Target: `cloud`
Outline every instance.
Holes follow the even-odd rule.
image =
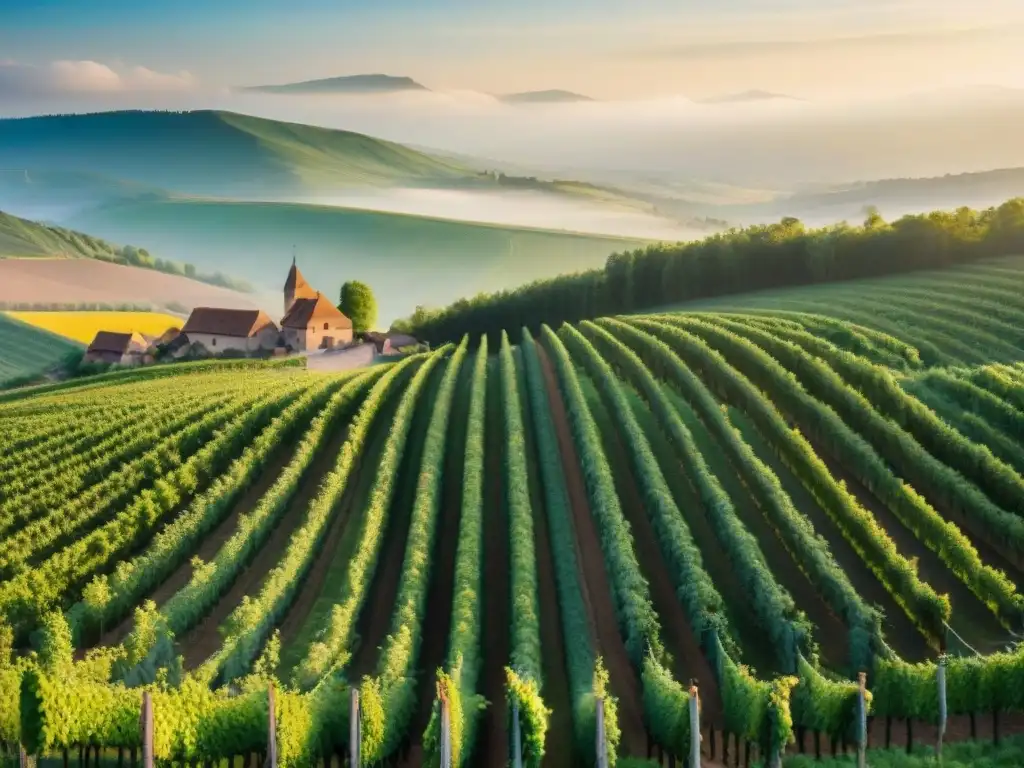
[[[61,60],[42,65],[25,64],[4,59],[0,64],[0,95],[47,96],[58,94],[87,94],[121,92],[181,91],[193,89],[197,82],[190,72],[164,73],[140,66],[116,69],[103,63],[87,60]]]
[[[679,59],[725,58],[809,52],[813,50],[830,51],[884,47],[901,48],[909,45],[975,42],[1021,35],[1023,29],[1019,24],[999,27],[980,27],[912,32],[886,32],[862,35],[813,37],[789,39],[742,39],[711,41],[697,41],[659,47],[646,47],[633,53],[645,57],[669,57]]]

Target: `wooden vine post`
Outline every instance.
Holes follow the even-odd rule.
[[[143,768],[154,768],[154,724],[152,694],[148,691],[143,692],[141,719]]]
[[[867,726],[866,672],[860,672],[858,675],[858,717],[857,726],[858,730],[857,735],[857,762],[858,768],[866,768]]]
[[[349,762],[350,768],[360,768],[361,762],[361,734],[359,690],[355,687],[350,688],[350,707]]]
[[[596,746],[597,768],[609,768],[606,737],[605,734],[605,703],[603,698],[597,698],[596,703]]]
[[[700,768],[701,756],[700,749],[701,737],[699,711],[699,695],[697,685],[691,685],[689,692],[689,713],[690,735],[690,768]]]
[[[512,706],[512,764],[513,768],[522,768],[522,754],[521,727],[519,713],[519,704],[518,697],[513,697]]]
[[[937,678],[938,696],[939,718],[936,751],[937,758],[941,763],[943,743],[947,722],[946,679],[946,655],[941,655],[937,667]]]
[[[437,686],[441,705],[441,768],[452,768],[451,720],[450,706],[447,695],[441,686]]]
[[[276,733],[277,729],[276,706],[276,700],[274,687],[272,684],[268,689],[268,726],[267,749],[267,768],[276,768],[277,764],[277,744]]]

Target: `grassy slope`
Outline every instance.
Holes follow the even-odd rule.
[[[34,328],[0,313],[0,386],[11,379],[41,372],[56,364],[68,353],[82,349],[81,345],[41,329]]]
[[[302,190],[315,183],[341,189],[350,186],[402,184],[433,184],[469,176],[473,173],[450,161],[433,157],[397,144],[354,133],[263,119],[225,112],[201,111],[184,113],[123,112],[0,120],[0,167],[61,170],[104,175],[192,194],[222,194],[265,188],[277,191]]]
[[[377,295],[382,322],[410,313],[418,303],[438,306],[484,290],[497,290],[531,280],[602,265],[610,253],[642,246],[642,241],[435,219],[398,214],[296,204],[245,203],[201,200],[141,201],[82,214],[73,223],[118,240],[144,242],[163,257],[192,261],[203,272],[216,268],[245,279],[278,301],[289,258],[295,245],[301,269],[310,283],[333,299],[346,279],[359,279],[371,284]]]
[[[117,249],[114,245],[88,235],[19,218],[0,211],[0,258],[25,257],[95,258],[102,254],[110,255]]]

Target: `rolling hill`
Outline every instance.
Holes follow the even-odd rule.
[[[565,90],[554,89],[549,90],[522,92],[502,95],[498,97],[501,101],[510,104],[562,103],[574,103],[595,101],[591,97],[581,94]]]
[[[71,340],[12,318],[0,312],[0,388],[19,378],[36,375],[58,364],[70,353],[82,351],[85,347]]]
[[[0,211],[0,258],[44,258],[55,259],[84,258],[153,270],[246,293],[251,288],[245,281],[227,276],[218,270],[208,273],[201,272],[191,263],[153,257],[145,250],[130,245],[120,246],[82,232],[23,219]]]
[[[278,94],[351,94],[392,93],[414,91],[425,91],[429,89],[407,76],[391,76],[383,74],[362,74],[360,75],[343,76],[276,85],[261,85],[244,87],[238,90],[250,92]]]
[[[511,284],[603,265],[611,253],[648,244],[646,240],[477,223],[332,206],[191,199],[131,202],[86,212],[70,220],[73,225],[112,239],[146,242],[154,251],[171,258],[191,258],[200,269],[220,269],[249,281],[265,305],[276,309],[288,262],[295,248],[304,274],[315,287],[334,297],[345,280],[359,279],[373,286],[383,323],[411,312],[417,304],[439,305],[482,290],[496,290]]]
[[[196,111],[192,112],[117,112],[0,120],[0,168],[93,174],[185,194],[254,196],[266,192],[282,194],[367,186],[444,186],[475,175],[452,162],[362,134],[270,120],[227,112]]]

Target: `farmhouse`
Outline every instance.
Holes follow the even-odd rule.
[[[294,299],[281,323],[285,345],[297,351],[307,351],[321,349],[328,349],[349,344],[353,339],[353,326],[351,320],[347,317],[319,292],[315,292],[313,297],[302,297]]]
[[[119,364],[130,364],[140,362],[149,344],[138,332],[126,333],[121,333],[106,331],[99,331],[89,346],[83,358],[83,362],[97,362]]]
[[[226,351],[253,353],[262,350],[272,350],[277,346],[279,335],[278,328],[266,313],[260,310],[243,310],[203,307],[193,309],[182,331],[190,342],[200,344],[211,353],[220,354]]]

